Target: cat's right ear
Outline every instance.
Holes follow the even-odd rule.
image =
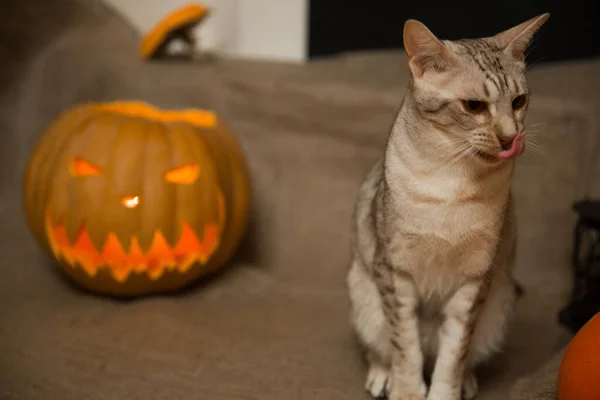
[[[452,64],[453,60],[453,56],[443,43],[422,23],[416,20],[411,19],[406,21],[403,32],[403,37],[404,47],[408,56],[409,66],[414,76],[420,78],[427,72],[442,72],[448,69]]]
[[[525,50],[531,41],[533,36],[544,24],[548,19],[550,15],[549,13],[545,13],[520,24],[496,35],[492,39],[501,50],[502,48],[504,52],[519,61],[524,61],[525,57]]]

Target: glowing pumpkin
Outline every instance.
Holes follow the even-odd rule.
[[[182,39],[190,48],[191,52],[196,44],[196,40],[193,36],[192,30],[206,18],[210,12],[209,8],[201,4],[188,4],[172,12],[166,16],[152,29],[143,37],[140,46],[140,53],[143,59],[150,59],[160,57],[171,42],[176,39]]]
[[[137,295],[169,291],[181,288],[224,265],[234,252],[246,229],[250,191],[245,161],[237,142],[212,112],[198,110],[164,111],[140,102],[118,102],[78,106],[62,114],[43,135],[29,161],[24,184],[25,208],[30,226],[36,238],[58,261],[63,271],[85,288],[100,293],[116,295]]]
[[[583,326],[573,338],[567,347],[561,362],[558,379],[558,400],[596,400],[600,398],[600,313],[598,313]]]

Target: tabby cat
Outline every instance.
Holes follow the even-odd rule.
[[[387,396],[391,400],[453,400],[474,398],[479,390],[473,367],[491,356],[501,346],[510,312],[513,308],[516,294],[512,273],[515,257],[515,224],[511,194],[511,182],[516,158],[525,151],[524,121],[529,101],[529,91],[525,75],[525,50],[535,33],[550,16],[544,14],[491,37],[452,41],[440,40],[422,23],[412,19],[405,23],[403,37],[411,74],[410,82],[388,139],[385,153],[369,173],[359,193],[354,220],[353,260],[347,278],[352,310],[352,319],[357,335],[364,347],[369,365],[366,388],[375,397]],[[424,377],[431,377],[428,389]]]

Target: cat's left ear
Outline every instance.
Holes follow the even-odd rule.
[[[496,43],[500,49],[513,58],[519,61],[524,61],[525,57],[525,51],[533,36],[548,19],[550,15],[549,13],[545,13],[520,24],[496,35],[492,38]]]
[[[442,72],[447,70],[455,64],[455,58],[450,51],[424,24],[416,20],[407,20],[404,25],[403,38],[404,47],[408,57],[409,62],[409,66],[414,76],[420,78],[427,72]]]

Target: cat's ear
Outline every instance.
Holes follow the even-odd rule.
[[[425,72],[430,71],[442,72],[446,70],[453,64],[454,58],[450,51],[446,47],[424,24],[416,20],[411,19],[405,22],[403,33],[403,37],[404,47],[408,57],[410,69],[416,77],[422,77]]]
[[[549,13],[545,13],[520,24],[496,35],[492,38],[501,50],[518,61],[524,61],[525,57],[525,51],[533,36],[549,18]]]

